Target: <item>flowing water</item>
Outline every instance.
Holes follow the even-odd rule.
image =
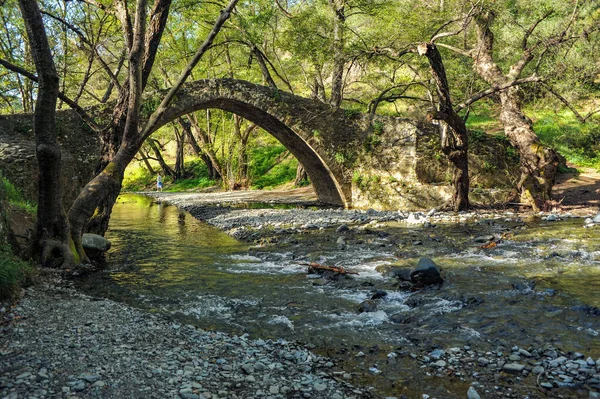
[[[439,223],[434,227],[417,227],[398,222],[362,229],[353,229],[343,250],[335,243],[339,235],[333,228],[279,237],[275,235],[258,247],[238,241],[221,231],[172,206],[155,203],[147,197],[128,195],[122,197],[114,208],[107,237],[113,242],[104,271],[77,281],[86,290],[207,328],[265,338],[280,337],[304,341],[361,375],[360,382],[375,385],[377,394],[400,396],[401,391],[414,396],[426,392],[444,397],[463,397],[469,382],[426,376],[409,354],[426,353],[433,349],[468,345],[487,350],[497,345],[529,347],[547,344],[570,351],[577,351],[595,359],[600,357],[600,228],[584,229],[582,218],[557,222],[488,220],[457,223]],[[439,289],[416,291],[399,289],[396,280],[381,274],[391,266],[414,267],[419,257],[431,257],[443,270],[446,283]],[[337,282],[328,282],[307,273],[304,263],[310,261],[343,266],[360,274]],[[357,313],[358,304],[370,298],[375,290],[385,290],[388,294],[380,300],[375,312]],[[495,249],[483,249],[472,238],[485,234],[503,235],[503,239]],[[393,351],[401,354],[397,361],[389,361],[386,355]],[[363,358],[354,357],[359,350],[367,355]]]

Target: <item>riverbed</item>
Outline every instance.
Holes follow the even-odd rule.
[[[472,384],[482,397],[586,397],[599,387],[600,359],[600,227],[584,228],[584,219],[567,215],[521,215],[509,212],[477,212],[468,214],[387,212],[327,209],[302,199],[301,204],[209,203],[162,193],[157,202],[144,196],[122,196],[115,207],[107,237],[114,243],[104,271],[76,282],[85,291],[120,301],[200,327],[265,339],[282,338],[301,341],[336,360],[339,366],[354,372],[354,383],[375,386],[375,395],[417,398],[424,394],[439,398],[463,398]],[[429,257],[441,268],[445,281],[441,287],[415,288],[397,278],[397,271],[412,269],[420,258]],[[357,274],[331,279],[307,273],[306,262],[344,267]],[[374,306],[365,313],[357,310],[366,301]],[[512,371],[507,365],[523,366]]]

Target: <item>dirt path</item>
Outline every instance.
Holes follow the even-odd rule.
[[[588,168],[581,168],[579,173],[567,173],[558,175],[556,184],[553,190],[553,196],[558,203],[561,211],[568,211],[577,214],[591,214],[600,210],[600,173],[594,169]]]

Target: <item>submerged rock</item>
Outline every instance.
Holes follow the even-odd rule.
[[[374,299],[370,299],[359,303],[358,308],[359,313],[370,312],[375,312],[377,309],[378,301]]]
[[[443,279],[437,266],[434,261],[428,258],[421,258],[418,263],[416,268],[411,272],[410,276],[412,284],[425,285],[443,284]]]

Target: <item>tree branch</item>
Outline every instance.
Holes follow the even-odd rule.
[[[74,101],[68,97],[63,93],[59,91],[58,93],[58,97],[77,112],[84,120],[94,131],[99,132],[101,129],[95,122],[92,117],[88,115],[86,111]],[[25,77],[34,82],[39,83],[39,80],[37,76],[21,67],[15,65],[5,60],[0,59],[0,65],[4,66],[5,68],[21,75]]]
[[[542,85],[552,94],[556,97],[568,108],[574,113],[576,117],[581,123],[585,123],[589,118],[598,113],[600,113],[600,108],[593,111],[584,116],[581,115],[570,102],[553,89],[548,83],[541,81]]]
[[[99,61],[104,70],[107,74],[111,80],[113,84],[120,88],[120,84],[108,65],[101,56],[96,46],[86,37],[82,31],[62,18],[54,15],[48,12],[42,11],[42,14],[46,15],[55,20],[59,22],[72,31],[79,37],[81,41],[89,46],[90,50],[95,56]]]
[[[522,79],[518,79],[502,85],[495,85],[490,88],[477,93],[466,101],[460,104],[455,107],[455,111],[458,112],[474,103],[475,102],[483,98],[493,94],[507,89],[511,87],[523,84],[530,83],[539,82],[543,82],[543,78],[535,75]]]

